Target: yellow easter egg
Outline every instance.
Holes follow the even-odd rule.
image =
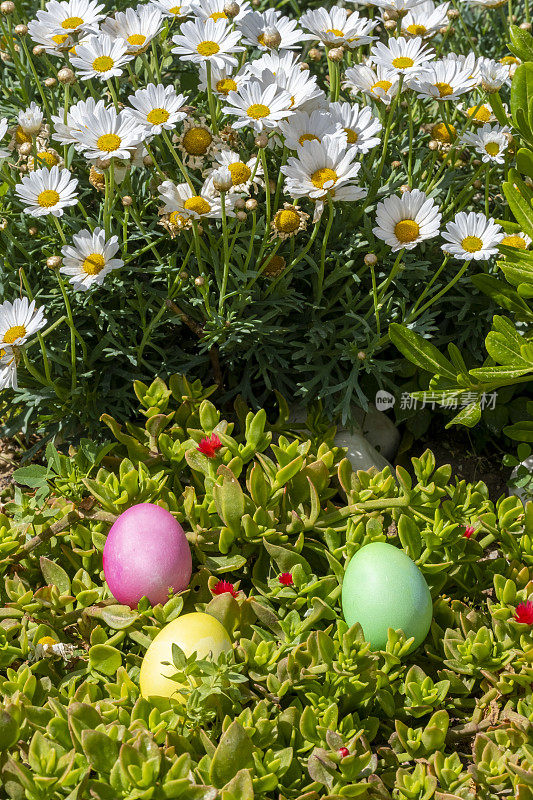
[[[163,628],[149,646],[143,660],[140,672],[140,688],[142,696],[146,698],[151,696],[183,698],[179,692],[180,685],[168,677],[176,672],[172,660],[172,645],[177,644],[188,658],[195,651],[199,659],[205,659],[211,657],[216,660],[222,652],[231,650],[232,643],[226,630],[216,618],[206,613],[194,612],[178,617]]]

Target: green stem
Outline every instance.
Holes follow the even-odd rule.
[[[318,306],[322,298],[325,272],[325,263],[328,241],[334,217],[334,209],[332,197],[328,191],[327,197],[329,214],[324,237],[322,242],[320,264],[318,276],[316,301],[315,301]]]
[[[223,190],[220,194],[221,202],[222,221],[223,243],[224,262],[223,267],[223,274],[219,300],[219,313],[221,316],[223,312],[229,274],[229,263],[228,240],[227,220],[226,209],[226,194]]]
[[[212,124],[215,135],[219,133],[216,109],[216,105],[211,81],[212,79],[212,74],[211,63],[207,58],[206,63],[206,77],[208,100],[209,107]]]

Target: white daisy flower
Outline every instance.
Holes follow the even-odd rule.
[[[170,181],[164,181],[159,187],[158,191],[164,203],[164,210],[171,215],[171,223],[173,213],[185,218],[190,218],[197,220],[212,218],[220,219],[222,215],[222,209],[220,197],[215,192],[211,180],[207,179],[198,195],[194,194],[188,183],[175,185]],[[225,208],[227,216],[233,216],[234,196],[228,194],[225,199]]]
[[[250,12],[237,22],[237,26],[241,32],[245,44],[264,50],[270,49],[264,43],[265,32],[270,29],[275,29],[282,38],[276,50],[300,49],[303,41],[313,39],[312,34],[305,34],[297,25],[297,21],[281,15],[281,12],[274,9],[268,9],[263,12]]]
[[[123,12],[117,11],[114,17],[107,17],[101,26],[101,32],[108,35],[112,39],[124,39],[128,44],[128,53],[133,54],[145,51],[149,44],[160,32],[162,25],[162,14],[160,10],[151,4],[139,5],[136,9],[128,8]]]
[[[99,22],[104,18],[103,10],[104,6],[93,0],[68,0],[64,3],[57,0],[50,0],[46,3],[45,10],[39,10],[36,15],[38,22],[44,25],[49,29],[60,35],[69,35],[75,33],[97,31]]]
[[[399,76],[393,72],[381,66],[369,67],[371,66],[359,64],[345,70],[345,79],[342,85],[353,94],[357,94],[363,92],[374,100],[383,102],[389,106],[399,89]]]
[[[527,234],[523,232],[518,233],[513,233],[504,235],[504,238],[501,240],[500,245],[510,247],[521,250],[527,250],[533,240]]]
[[[145,129],[137,120],[124,111],[117,113],[114,107],[96,109],[92,117],[86,120],[86,127],[79,131],[76,136],[80,143],[85,157],[89,160],[118,158],[124,160],[130,160],[131,153],[142,140]]]
[[[100,113],[100,111],[106,108],[105,104],[103,100],[96,101],[90,96],[86,101],[82,100],[70,106],[67,113],[67,119],[65,124],[63,114],[57,116],[53,115],[52,120],[54,127],[54,134],[52,138],[59,143],[68,145],[74,142],[78,151],[82,151],[83,147],[77,134],[86,127],[87,120]]]
[[[230,92],[227,99],[228,105],[222,108],[223,113],[239,117],[231,126],[236,129],[247,126],[252,126],[257,132],[275,127],[279,121],[292,113],[289,109],[291,97],[287,91],[280,90],[277,84],[271,83],[266,85],[259,80],[250,80],[240,86],[237,92]]]
[[[435,202],[422,191],[416,189],[404,192],[401,196],[391,196],[379,203],[376,209],[376,226],[372,229],[376,237],[386,242],[391,248],[393,252],[402,249],[414,249],[420,242],[434,237],[438,234],[441,218],[441,214]]]
[[[434,36],[438,33],[440,28],[447,26],[448,22],[447,13],[449,6],[449,2],[445,2],[435,7],[433,0],[423,0],[408,10],[401,20],[401,33],[405,36],[418,36],[422,38],[430,38]]]
[[[298,66],[286,71],[282,69],[274,73],[269,70],[263,70],[260,77],[261,83],[265,86],[272,84],[276,85],[278,89],[287,93],[289,97],[287,108],[290,112],[303,111],[310,113],[314,110],[327,107],[327,98],[324,92],[317,84],[317,78],[308,71],[303,71]]]
[[[208,177],[212,178],[214,170],[220,167],[226,168],[231,175],[232,185],[228,192],[247,194],[253,186],[261,186],[265,183],[260,179],[263,174],[263,170],[258,157],[252,157],[247,161],[243,161],[237,152],[230,150],[224,150],[216,153],[216,161],[212,169],[208,173]]]
[[[504,85],[510,86],[511,82],[508,66],[488,58],[482,58],[480,61],[480,76],[483,89],[489,93],[493,93],[498,91]]]
[[[442,250],[460,260],[486,260],[498,253],[498,246],[502,241],[504,237],[501,226],[495,223],[493,219],[487,218],[484,213],[468,212],[459,212],[455,217],[454,221],[447,223],[446,227],[442,234],[447,243],[441,246]]]
[[[326,45],[335,47],[344,46],[351,48],[370,43],[375,40],[375,36],[368,35],[378,23],[378,20],[361,19],[357,10],[349,16],[347,10],[335,5],[330,11],[323,8],[305,12],[300,18],[300,24],[317,39]]]
[[[27,297],[16,298],[13,303],[6,301],[0,304],[0,348],[6,348],[17,347],[21,346],[34,334],[45,326],[46,320],[42,308],[37,308],[33,299],[30,303]]]
[[[103,81],[122,74],[122,66],[134,57],[127,52],[129,46],[124,39],[113,39],[106,34],[90,35],[76,46],[76,54],[70,57],[70,61],[81,79],[85,80],[96,77]]]
[[[237,91],[239,87],[247,78],[244,73],[233,73],[232,69],[224,68],[220,69],[212,65],[211,70],[211,87],[214,93],[222,98],[226,98],[230,91]],[[199,91],[207,92],[207,68],[205,63],[201,63],[199,69]]]
[[[39,133],[42,125],[43,116],[43,112],[35,102],[32,102],[28,108],[18,113],[18,123],[23,132],[29,135],[34,136]]]
[[[178,147],[181,152],[184,163],[194,169],[202,167],[206,158],[211,156],[221,148],[222,141],[219,136],[215,135],[207,124],[205,117],[201,117],[197,120],[189,118],[184,121],[181,135],[178,140]]]
[[[395,13],[400,16],[405,13],[410,9],[417,5],[420,0],[369,0],[369,5],[375,6],[385,11]]]
[[[346,136],[342,134],[325,135],[321,141],[307,141],[298,148],[296,157],[289,157],[286,165],[281,166],[281,171],[285,176],[285,192],[293,198],[306,197],[317,199],[325,198],[329,195],[333,201],[356,200],[365,196],[367,192],[355,183],[362,164],[353,161],[357,154],[355,148],[347,148]]]
[[[138,90],[128,98],[130,103],[133,107],[124,109],[124,115],[129,116],[145,129],[146,134],[153,135],[159,134],[164,130],[171,130],[181,121],[186,118],[187,114],[181,110],[187,99],[183,94],[177,94],[174,86],[155,85],[151,83],[146,88]]]
[[[387,45],[380,42],[375,43],[372,47],[370,56],[371,62],[397,75],[403,74],[409,76],[420,73],[427,63],[435,57],[434,51],[426,47],[420,37],[410,39],[400,38],[389,38]]]
[[[332,114],[321,110],[316,110],[309,113],[297,111],[287,119],[280,122],[278,126],[279,131],[284,137],[287,148],[291,150],[296,150],[307,141],[321,141],[325,135],[336,133],[342,130],[342,126],[333,118]]]
[[[358,152],[366,153],[380,143],[380,138],[377,134],[382,130],[382,124],[372,113],[368,106],[351,105],[350,103],[335,102],[330,104],[329,109],[335,121],[340,124],[347,136],[347,142],[349,146],[354,146]]]
[[[475,86],[475,80],[471,77],[470,70],[462,65],[460,61],[452,57],[447,57],[425,65],[423,70],[408,81],[408,85],[417,92],[419,97],[445,101],[454,100],[462,94],[472,90]]]
[[[509,0],[461,0],[461,2],[468,3],[469,5],[476,6],[480,8],[496,8],[507,4]]]
[[[150,0],[150,4],[157,8],[165,18],[183,19],[191,15],[193,10],[192,2],[186,2],[180,5],[178,0]]]
[[[491,126],[490,124],[486,124],[476,132],[466,132],[461,139],[461,144],[473,146],[476,151],[481,157],[482,161],[486,163],[492,162],[503,164],[505,160],[505,154],[509,144],[510,129],[506,126],[502,127],[498,125]]]
[[[50,170],[46,167],[31,172],[21,178],[21,182],[15,186],[15,193],[25,204],[24,212],[36,217],[51,214],[57,217],[62,216],[64,207],[76,205],[78,201],[76,190],[78,182],[77,178],[73,178],[69,170],[55,166]]]
[[[251,9],[251,5],[248,0],[238,3],[239,7],[239,11],[237,15],[230,20],[224,10],[226,0],[193,0],[191,10],[195,17],[202,20],[211,19],[215,21],[222,19],[230,22],[236,20],[242,19]]]
[[[71,34],[65,33],[58,34],[56,26],[36,20],[31,20],[28,24],[28,33],[31,38],[36,44],[44,46],[47,53],[56,54],[70,49],[74,44],[74,40]]]
[[[260,57],[251,61],[246,62],[242,71],[246,77],[254,76],[260,79],[263,72],[267,70],[274,74],[276,74],[281,71],[288,73],[294,70],[301,72],[301,62],[298,54],[291,51],[281,51],[271,50],[262,53]]]
[[[207,61],[220,69],[237,66],[237,60],[233,54],[244,51],[245,48],[239,45],[240,33],[231,29],[224,20],[215,21],[210,18],[204,21],[198,20],[185,22],[181,27],[181,33],[174,36],[172,40],[177,46],[173,48],[172,52],[178,55],[182,61],[190,61],[194,63],[202,63]]]
[[[106,242],[104,230],[97,227],[94,231],[84,230],[73,236],[73,246],[66,245],[62,248],[63,262],[60,272],[68,277],[75,290],[86,291],[94,285],[102,285],[105,277],[110,272],[123,266],[124,262],[119,258],[114,258],[119,248],[117,236],[113,236]]]
[[[18,389],[17,370],[17,358],[14,352],[9,348],[5,350],[0,350],[0,390],[9,388],[14,389]]]

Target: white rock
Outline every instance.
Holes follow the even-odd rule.
[[[390,460],[394,459],[399,447],[401,436],[393,421],[386,414],[379,410],[372,404],[370,404],[367,412],[358,407],[352,409],[352,414],[354,419],[360,427],[362,432],[365,437],[386,459]]]
[[[367,470],[374,466],[379,471],[383,470],[386,466],[391,466],[385,457],[378,452],[361,433],[355,432],[351,432],[345,429],[341,429],[337,433],[334,440],[334,444],[339,447],[347,447],[347,457],[351,463],[354,470]]]

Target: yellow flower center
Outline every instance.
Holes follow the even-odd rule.
[[[17,325],[9,328],[4,335],[3,342],[7,344],[11,344],[20,338],[24,337],[26,334],[26,329],[24,325]]]
[[[406,29],[409,34],[416,36],[421,36],[426,35],[427,29],[424,25],[418,24],[410,24]]]
[[[30,134],[26,133],[20,126],[18,126],[15,135],[17,144],[22,144],[28,142],[32,143],[32,138]]]
[[[209,18],[210,18],[216,21],[222,19],[227,19],[227,15],[223,12],[215,12],[211,14]]]
[[[194,196],[187,199],[184,204],[184,208],[191,211],[196,212],[199,216],[208,213],[211,209],[210,204],[203,198],[199,196]]]
[[[39,645],[54,645],[58,644],[58,640],[55,639],[49,636],[44,636],[39,639],[38,642]]]
[[[82,266],[83,271],[88,275],[98,275],[102,270],[105,266],[105,259],[101,254],[97,253],[93,253],[88,256],[84,259]]]
[[[381,89],[385,92],[388,92],[392,85],[392,82],[391,82],[387,80],[380,80],[371,86],[371,91],[375,93],[375,89]]]
[[[438,82],[433,85],[437,88],[440,98],[446,97],[452,94],[453,90],[452,86],[448,83],[444,82]]]
[[[231,91],[237,91],[237,83],[233,79],[227,78],[217,81],[216,86],[216,90],[221,94],[227,95]]]
[[[131,34],[127,39],[128,43],[133,46],[142,46],[146,41],[147,37],[141,34]]]
[[[68,34],[65,34],[61,35],[60,34],[52,36],[52,40],[55,44],[60,45],[64,43],[68,38]]]
[[[322,189],[326,183],[331,182],[335,183],[338,177],[335,171],[329,168],[325,167],[319,169],[315,171],[311,177],[311,181],[316,188]]]
[[[488,142],[485,146],[485,150],[489,156],[497,156],[500,150],[498,143],[493,141],[494,142]]]
[[[266,46],[264,42],[264,33],[261,33],[257,38],[258,43],[262,45],[262,46]]]
[[[348,144],[356,144],[358,140],[358,134],[355,130],[348,128],[344,128],[344,130],[347,135],[347,140]]]
[[[260,119],[266,117],[271,113],[269,107],[263,104],[252,104],[247,110],[247,115],[254,119]]]
[[[409,243],[414,241],[418,238],[420,231],[418,223],[411,219],[404,219],[397,223],[394,230],[396,238],[402,243]]]
[[[450,124],[447,126],[442,122],[434,125],[431,130],[431,134],[432,138],[438,141],[445,143],[449,143],[456,138],[456,130],[454,126]]]
[[[155,108],[150,111],[147,116],[147,121],[154,125],[165,123],[169,119],[170,115],[166,109],[162,108]]]
[[[486,106],[482,105],[476,110],[477,106],[470,107],[467,112],[469,117],[473,117],[477,121],[484,123],[489,122],[491,118],[491,112]]]
[[[299,139],[299,144],[302,145],[307,141],[314,141],[312,140],[320,141],[318,137],[312,134],[308,133],[302,135]]]
[[[296,210],[292,209],[284,209],[277,212],[274,222],[276,229],[285,233],[292,233],[298,230],[300,226],[300,217]]]
[[[195,128],[190,128],[184,135],[182,141],[182,146],[188,154],[198,156],[206,153],[213,140],[211,133],[207,129],[200,127]]]
[[[502,240],[500,244],[504,245],[522,250],[526,249],[527,245],[525,239],[518,235],[509,235]]]
[[[397,69],[404,69],[412,67],[414,64],[414,60],[409,57],[405,56],[401,56],[393,59],[391,64]]]
[[[97,147],[101,150],[107,152],[111,152],[116,150],[120,147],[121,143],[121,139],[118,135],[114,134],[104,134],[98,138],[97,143]]]
[[[98,56],[93,62],[92,66],[95,72],[103,73],[111,69],[114,65],[114,60],[109,56]]]
[[[512,56],[506,56],[500,59],[500,63],[503,65],[509,65],[518,64],[520,63],[518,59],[516,57]]]
[[[468,252],[473,253],[479,251],[483,246],[483,242],[479,237],[475,236],[468,236],[462,240],[461,245],[464,250]]]
[[[245,164],[241,162],[235,162],[227,166],[231,174],[233,186],[238,185],[247,182],[251,176],[251,169]]]
[[[37,160],[46,164],[46,166],[50,168],[59,163],[59,157],[54,153],[46,151],[42,151],[37,153]]]
[[[169,216],[169,222],[174,225],[183,226],[188,222],[188,218],[182,215],[177,211],[173,211]]]
[[[340,38],[344,37],[344,32],[338,29],[335,29],[331,28],[333,29],[328,29],[324,32],[327,34],[330,33],[334,35],[336,37],[340,37]]]
[[[66,30],[79,28],[78,27],[83,24],[83,19],[77,16],[73,16],[66,19],[61,23],[61,27]]]
[[[220,48],[216,42],[207,40],[199,43],[197,47],[197,52],[201,55],[207,57],[211,56],[219,52]]]
[[[264,270],[264,274],[269,277],[272,278],[279,276],[283,271],[286,265],[286,259],[279,255],[275,255],[270,257],[266,266]]]
[[[38,195],[37,199],[37,203],[42,207],[48,208],[53,206],[57,204],[60,199],[60,195],[57,191],[48,189],[43,191]]]
[[[181,6],[175,6],[169,9],[169,13],[176,15],[180,14],[181,10]]]

